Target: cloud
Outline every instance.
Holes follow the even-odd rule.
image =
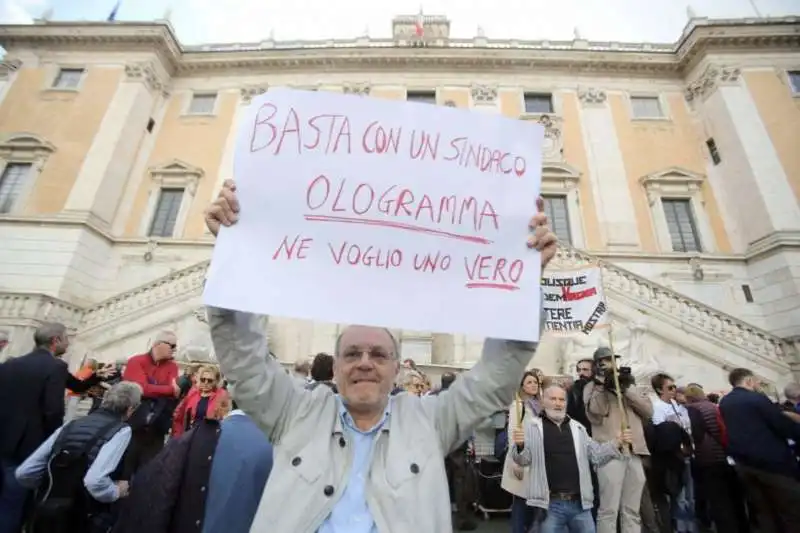
[[[47,7],[47,0],[0,0],[0,23],[9,24],[33,24],[34,14],[38,15],[42,11]]]

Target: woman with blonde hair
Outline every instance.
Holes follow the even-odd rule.
[[[512,533],[527,533],[531,527],[534,519],[534,509],[526,505],[529,471],[530,467],[521,467],[512,460],[510,454],[506,454],[501,482],[501,487],[513,496],[511,516]],[[509,436],[518,428],[524,427],[524,423],[539,415],[541,411],[541,405],[539,399],[541,386],[539,375],[540,371],[533,369],[524,373],[515,399],[509,408],[507,431]]]
[[[213,418],[218,411],[219,404],[228,397],[227,391],[221,387],[221,374],[216,366],[206,365],[200,367],[195,376],[195,383],[176,409],[173,417],[172,438],[178,437],[206,418]]]
[[[411,395],[420,396],[424,394],[426,389],[425,378],[422,373],[414,370],[410,370],[405,375],[402,384],[403,389]]]

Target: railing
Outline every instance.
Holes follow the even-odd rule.
[[[571,248],[561,248],[555,260],[556,264],[566,267],[600,263],[603,269],[603,277],[606,288],[625,297],[657,309],[680,320],[682,324],[698,329],[718,339],[735,345],[759,356],[769,358],[784,358],[786,349],[780,338],[737,318],[712,308],[701,302],[686,296],[617,265],[607,262],[587,253]],[[82,330],[95,328],[140,312],[152,306],[201,290],[209,261],[202,262],[113,297],[87,309],[80,326]],[[3,308],[0,299],[0,316]]]
[[[173,273],[103,301],[87,309],[81,324],[81,329],[91,329],[141,311],[172,299],[199,291],[202,287],[209,261],[207,260]]]
[[[781,338],[737,318],[712,308],[701,302],[686,296],[617,265],[607,262],[587,253],[571,248],[561,248],[555,262],[564,267],[586,265],[599,263],[603,270],[603,282],[605,287],[626,297],[656,308],[669,315],[678,318],[683,324],[694,327],[720,339],[763,357],[784,359],[785,355],[785,345]]]
[[[2,293],[0,297],[0,320],[7,320],[11,322],[22,320],[29,320],[34,323],[49,322],[59,322],[71,329],[77,328],[80,324],[83,313],[81,308],[55,298],[40,294],[14,293]]]

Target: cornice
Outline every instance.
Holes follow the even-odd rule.
[[[752,53],[754,49],[797,50],[800,46],[800,17],[782,17],[761,19],[721,20],[693,19],[676,44],[552,41],[446,39],[441,46],[412,47],[399,45],[391,39],[368,39],[248,43],[218,45],[182,46],[168,23],[49,22],[43,25],[0,25],[0,45],[12,52],[19,48],[77,48],[97,51],[145,48],[155,50],[170,74],[186,75],[236,70],[264,72],[276,71],[313,70],[434,70],[445,68],[463,70],[516,70],[543,69],[633,75],[672,76],[685,74],[709,51]]]

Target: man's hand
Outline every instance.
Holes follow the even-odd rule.
[[[128,496],[130,488],[128,481],[118,481],[115,483],[119,492],[119,498],[123,498]]]
[[[524,446],[525,441],[524,436],[524,431],[520,428],[515,428],[512,433],[513,442],[518,446]]]
[[[236,193],[236,186],[234,180],[226,179],[217,197],[207,209],[205,213],[205,222],[210,232],[215,236],[218,234],[220,226],[230,226],[238,221],[239,211],[239,204]]]
[[[541,267],[543,271],[547,265],[555,255],[557,250],[557,237],[550,229],[548,225],[548,220],[544,210],[544,201],[542,197],[537,198],[537,214],[530,220],[529,227],[533,232],[528,239],[528,247],[533,248],[541,253]]]
[[[180,396],[181,394],[181,389],[176,380],[172,380],[172,385],[174,392],[174,394],[176,398]]]
[[[633,442],[633,432],[629,429],[627,429],[618,434],[617,439],[618,447],[621,448],[631,446]]]
[[[95,375],[102,379],[106,379],[112,377],[116,374],[116,368],[112,365],[105,365],[94,371]]]

